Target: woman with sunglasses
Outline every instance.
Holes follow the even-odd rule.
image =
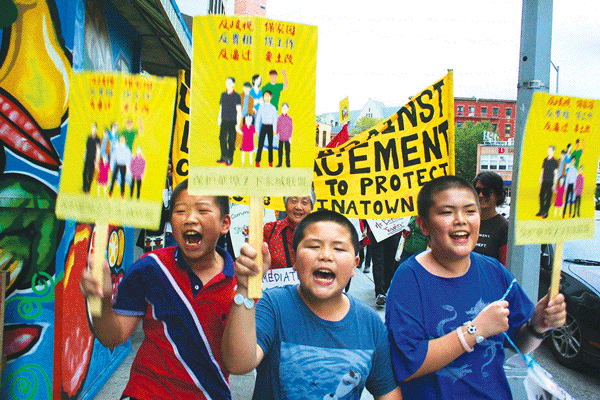
[[[489,171],[478,173],[474,180],[473,184],[479,197],[481,222],[478,243],[473,251],[495,258],[506,266],[507,241],[508,237],[508,220],[496,211],[496,207],[504,203],[505,199],[504,183],[502,178],[499,174]]]

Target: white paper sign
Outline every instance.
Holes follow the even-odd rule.
[[[262,283],[263,291],[274,287],[278,287],[290,285],[295,285],[300,283],[296,271],[291,268],[279,268],[281,269],[268,270],[263,277]]]
[[[401,231],[406,227],[407,227],[411,217],[401,217],[403,218],[380,219],[372,219],[366,220],[377,242],[380,242],[385,239]]]
[[[249,224],[249,206],[247,205],[230,202],[230,212],[231,222],[230,233],[235,256],[239,256],[240,249],[246,239],[242,232]],[[276,219],[274,210],[265,208],[264,211],[264,223],[270,222]]]

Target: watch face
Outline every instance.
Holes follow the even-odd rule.
[[[468,333],[473,335],[477,332],[477,328],[473,325],[469,325],[467,328]]]

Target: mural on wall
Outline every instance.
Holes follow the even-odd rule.
[[[93,254],[94,228],[88,224],[74,224],[74,236],[68,247],[66,254],[64,269],[63,290],[57,292],[56,301],[57,309],[65,310],[61,323],[65,329],[61,329],[62,333],[61,344],[62,342],[61,354],[62,366],[60,375],[61,381],[61,399],[76,399],[89,384],[85,385],[88,375],[92,380],[97,376],[89,371],[94,369],[93,358],[97,364],[105,365],[107,349],[102,346],[96,341],[90,329],[87,314],[86,303],[79,290],[79,278],[86,266],[86,260]],[[125,234],[123,228],[111,226],[108,234],[107,257],[113,280],[113,289],[117,286],[124,274],[123,262],[125,257]]]
[[[78,289],[79,277],[92,249],[93,226],[58,220],[54,213],[68,122],[69,77],[72,70],[135,70],[139,38],[103,0],[1,0],[3,11],[0,24],[0,269],[10,271],[10,280],[7,294],[3,353],[7,356],[7,364],[2,374],[0,399],[23,399],[82,398],[103,384],[103,374],[109,364],[119,362],[129,352],[129,344],[120,346],[112,353],[93,338],[86,315],[85,303]],[[107,255],[116,285],[133,257],[133,230],[119,227],[110,227]]]

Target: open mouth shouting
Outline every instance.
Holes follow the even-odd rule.
[[[335,273],[334,273],[330,270],[325,268],[321,268],[314,271],[313,276],[316,282],[322,285],[329,285],[333,283],[335,279]]]
[[[183,237],[187,246],[195,246],[199,245],[202,239],[202,235],[196,231],[190,230],[184,233]]]

